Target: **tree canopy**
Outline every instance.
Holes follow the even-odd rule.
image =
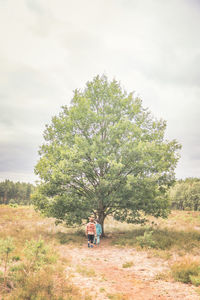
[[[63,221],[69,224],[80,224],[92,214],[98,217],[103,227],[105,216],[112,215],[115,219],[132,223],[139,223],[145,221],[145,215],[152,215],[156,217],[166,217],[168,212],[167,190],[175,178],[174,172],[179,156],[180,146],[176,140],[166,141],[164,137],[166,122],[162,120],[156,120],[148,109],[143,108],[142,101],[131,93],[127,93],[116,80],[109,81],[107,76],[96,76],[92,81],[87,82],[84,90],[75,90],[70,106],[64,106],[59,115],[52,118],[51,124],[46,126],[44,134],[44,142],[39,151],[40,158],[34,170],[41,180],[34,197],[35,206],[48,216],[53,216],[59,221]]]
[[[31,195],[35,188],[34,185],[30,184],[31,183],[17,182],[13,182],[7,179],[7,180],[0,182],[0,204],[11,204],[30,205],[31,203]]]
[[[186,210],[190,210],[199,211],[200,209],[200,178],[187,178],[184,180],[180,180],[175,183],[176,184],[172,186],[169,191],[169,195],[171,202],[172,207],[173,209]]]

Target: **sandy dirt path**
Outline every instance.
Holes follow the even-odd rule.
[[[123,300],[167,300],[171,299],[176,300],[199,300],[200,298],[195,291],[195,287],[180,283],[174,282],[168,282],[155,279],[155,276],[161,272],[164,272],[168,270],[168,263],[162,259],[156,258],[149,258],[145,252],[136,251],[134,248],[121,248],[110,246],[106,240],[103,240],[100,246],[92,249],[87,248],[87,243],[83,246],[78,247],[70,245],[63,245],[59,247],[60,255],[70,260],[70,265],[66,270],[66,275],[74,284],[80,288],[84,299],[86,293],[90,295],[92,299],[102,300],[106,299]],[[123,267],[124,263],[130,263],[131,266],[127,268]]]

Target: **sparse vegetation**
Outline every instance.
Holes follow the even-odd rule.
[[[107,269],[99,274],[97,266],[102,264],[109,265],[111,257],[107,256],[83,258],[72,266],[71,257],[67,255],[66,249],[76,249],[87,244],[83,228],[67,228],[60,225],[55,226],[53,219],[47,219],[41,216],[30,207],[21,206],[15,207],[0,205],[0,212],[0,259],[0,294],[4,300],[27,299],[35,299],[40,300],[47,299],[58,300],[93,299],[85,289],[82,293],[80,288],[75,286],[73,282],[74,272],[86,280],[99,280],[100,285],[96,293],[105,293],[109,299],[128,299],[126,294],[117,291],[108,293],[110,284],[118,284],[115,278],[111,279],[107,273]],[[152,260],[156,259],[160,263],[165,262],[166,269],[154,274],[154,280],[169,281],[177,281],[196,286],[199,291],[200,284],[200,258],[199,254],[200,244],[200,216],[198,212],[173,211],[168,220],[158,220],[157,224],[151,223],[155,221],[150,219],[150,226],[141,226],[109,220],[105,225],[109,236],[101,242],[118,247],[112,248],[120,253],[121,246],[123,250],[134,248],[133,256],[136,250],[146,254],[147,259]],[[123,272],[130,272],[137,270],[137,259],[132,256],[123,257],[118,266],[122,268]],[[65,255],[61,257],[56,249],[63,249]]]
[[[122,294],[109,294],[107,295],[108,299],[115,300],[128,300],[128,297]]]
[[[176,262],[171,265],[171,271],[173,278],[177,281],[179,281],[185,283],[192,283],[196,285],[199,285],[200,283],[200,262],[192,258],[183,257],[180,261],[178,261]]]
[[[92,268],[88,268],[82,265],[78,265],[77,268],[77,272],[81,273],[83,276],[92,277],[96,276],[95,270]]]
[[[0,239],[0,253],[1,265],[3,268],[3,272],[1,272],[0,277],[0,282],[2,282],[1,286],[0,287],[4,289],[5,291],[9,289],[9,286],[7,286],[8,282],[8,266],[10,259],[11,261],[10,257],[11,253],[14,249],[13,241],[12,238],[8,237],[5,239]],[[1,276],[2,273],[2,278]]]
[[[152,237],[152,235],[153,231],[145,231],[143,236],[136,237],[136,239],[139,244],[143,249],[145,247],[150,248],[155,248],[156,246],[156,244]]]
[[[81,245],[83,244],[85,240],[85,236],[83,232],[82,234],[82,231],[75,231],[74,233],[58,232],[56,233],[56,237],[60,243],[61,244],[67,244],[71,243],[79,245]]]
[[[31,299],[44,300],[42,299],[62,300],[73,299],[73,300],[81,298],[80,290],[72,284],[65,274],[65,269],[69,265],[69,261],[60,259],[58,254],[54,249],[57,242],[53,229],[55,225],[49,219],[47,224],[31,207],[19,207],[15,208],[3,205],[0,208],[0,225],[3,230],[0,231],[0,295],[3,295],[4,299],[14,300],[18,299],[22,300]],[[86,294],[84,300],[89,296]]]
[[[119,234],[114,236],[112,240],[112,245],[127,246],[132,246],[136,247],[139,246],[146,249],[150,248],[154,248],[164,250],[185,250],[185,254],[200,247],[200,233],[195,230],[186,230],[188,231],[181,230],[164,228],[155,230],[151,228],[137,228],[123,234]]]
[[[125,262],[122,266],[124,268],[129,268],[133,266],[135,264],[131,261],[127,261],[129,262]]]

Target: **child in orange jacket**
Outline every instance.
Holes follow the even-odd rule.
[[[90,222],[87,224],[86,229],[86,235],[88,238],[88,248],[93,248],[94,239],[96,236],[96,227],[94,221],[94,219],[95,218],[91,217],[89,219]]]

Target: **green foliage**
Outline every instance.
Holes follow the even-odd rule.
[[[181,236],[182,235],[178,232],[175,232],[167,230],[156,230],[153,232],[153,236],[154,242],[153,240],[152,248],[155,248],[165,250],[169,249],[179,241],[180,243],[180,238],[176,240],[176,238]],[[181,243],[183,242],[181,239]]]
[[[133,266],[135,264],[131,261],[127,262],[126,262],[121,266],[124,268],[129,268]]]
[[[56,256],[54,255],[49,255],[49,250],[48,246],[46,246],[44,241],[40,239],[37,241],[33,240],[29,241],[26,241],[25,247],[24,250],[24,254],[26,258],[27,264],[27,268],[28,272],[33,271],[40,269],[43,265],[52,263],[56,261]]]
[[[1,257],[6,257],[14,250],[13,239],[10,237],[5,238],[7,239],[0,239],[0,253]]]
[[[58,253],[56,253],[54,249],[57,244],[54,231],[49,231],[52,224],[55,229],[53,221],[43,219],[30,207],[19,206],[16,210],[7,205],[1,205],[0,214],[0,222],[1,228],[0,237],[0,299],[17,300],[15,299],[25,300],[29,299],[38,300],[48,299],[55,300],[72,300],[81,299],[80,289],[73,286],[66,274],[66,268],[69,264],[69,257],[67,261],[64,257],[59,257]],[[78,231],[77,236],[81,233]]]
[[[152,248],[164,250],[168,250],[174,248],[188,252],[186,253],[193,251],[191,250],[200,247],[200,234],[195,231],[179,231],[171,229],[172,230],[166,229],[161,229],[143,228],[135,229],[125,233],[121,234],[117,234],[117,236],[112,238],[112,244],[122,246],[136,246],[138,245],[143,248]]]
[[[56,262],[56,260],[55,255],[51,255],[49,248],[43,243],[45,242],[40,239],[38,241],[34,240],[26,241],[25,246],[23,250],[24,257],[23,261],[19,262],[19,263],[14,265],[10,268],[10,272],[12,272],[12,276],[13,280],[18,284],[16,285],[22,285],[26,284],[27,278],[31,277],[33,273],[36,273],[48,266]]]
[[[116,236],[113,236],[112,240],[112,244],[114,245],[123,246],[129,245],[127,246],[136,246],[137,244],[137,237],[142,236],[143,236],[146,229],[144,228],[138,228],[130,231],[128,231],[121,233],[117,233]]]
[[[19,207],[18,206],[18,204],[17,203],[13,203],[13,202],[12,198],[9,203],[9,206],[15,208]]]
[[[152,238],[152,235],[153,231],[145,231],[143,236],[136,237],[136,239],[141,247],[143,248],[146,247],[154,248],[156,247],[156,243],[155,242]]]
[[[199,211],[200,209],[200,179],[198,178],[186,178],[188,179],[178,181],[174,186],[172,186],[169,192],[169,196],[171,200],[172,208],[182,210],[190,210]]]
[[[200,274],[197,275],[199,276],[190,275],[190,279],[192,284],[196,286],[200,286]]]
[[[35,188],[32,184],[28,183],[21,183],[19,182],[15,183],[9,180],[4,180],[6,181],[0,182],[0,204],[9,204],[13,207],[17,207],[18,204],[25,205],[30,205],[31,203],[31,194],[35,189]]]
[[[23,261],[20,262],[11,266],[9,271],[10,273],[10,277],[15,287],[10,299],[40,299],[38,300],[47,299],[68,299],[67,294],[72,299],[76,299],[71,294],[71,290],[74,287],[70,287],[66,280],[64,270],[60,267],[58,268],[55,264],[57,260],[56,254],[50,248],[46,246],[42,239],[36,240],[26,241],[25,247],[23,251],[24,257]],[[61,286],[57,287],[57,280]],[[77,294],[77,291],[74,292]]]
[[[12,256],[12,261],[19,261],[20,260],[20,256],[16,255],[18,256]]]
[[[141,100],[123,90],[116,80],[109,82],[105,75],[95,77],[92,82],[87,82],[86,87],[83,91],[75,90],[70,107],[64,106],[59,116],[53,117],[51,124],[47,126],[44,135],[45,142],[39,150],[40,159],[35,168],[35,173],[40,176],[41,181],[33,197],[34,205],[47,216],[51,216],[70,225],[75,224],[80,224],[92,214],[98,217],[102,226],[106,216],[111,215],[117,220],[126,221],[130,223],[145,223],[145,215],[152,215],[156,217],[167,217],[169,211],[167,190],[174,180],[174,172],[179,156],[178,152],[180,145],[174,140],[169,142],[164,139],[164,135],[166,127],[166,122],[162,120],[156,120],[147,109],[143,108]]]
[[[197,261],[192,260],[185,258],[184,260],[177,262],[172,265],[171,266],[171,271],[173,278],[177,281],[179,281],[185,283],[194,283],[196,278],[196,284],[198,279],[199,281],[200,271],[200,263]]]

